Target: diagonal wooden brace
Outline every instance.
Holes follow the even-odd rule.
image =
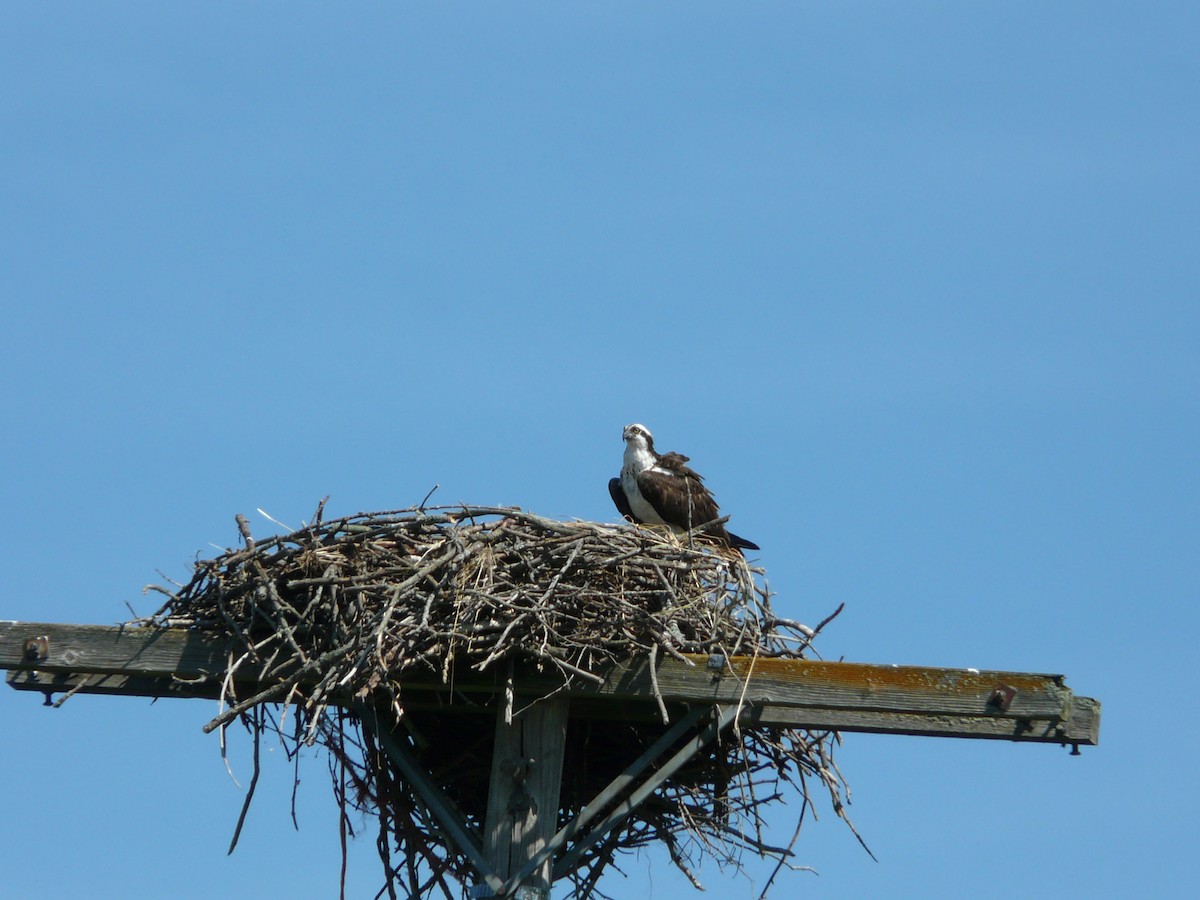
[[[719,708],[717,717],[695,735],[624,800],[557,861],[553,871],[556,878],[570,872],[575,863],[593,846],[598,843],[672,775],[715,739],[723,730],[734,722],[740,712],[738,706],[734,704]],[[598,811],[610,801],[599,802],[611,792],[614,799],[632,778],[627,778],[628,769],[586,807]],[[574,826],[572,822],[555,837],[556,842],[561,835],[563,843],[570,836],[566,833]],[[690,717],[698,710],[694,710],[679,723],[695,721]]]
[[[430,780],[424,770],[408,750],[392,736],[389,728],[381,721],[379,711],[360,701],[354,701],[346,705],[362,722],[421,799],[429,811],[438,821],[459,850],[468,857],[485,883],[494,891],[501,890],[505,880],[494,871],[490,861],[485,857],[478,836],[440,788]]]

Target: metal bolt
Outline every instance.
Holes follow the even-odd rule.
[[[1003,684],[999,684],[993,690],[988,701],[989,705],[996,707],[1001,711],[1008,711],[1016,694],[1015,688]]]
[[[24,643],[24,659],[27,661],[43,661],[48,658],[48,637],[44,636],[29,638]]]

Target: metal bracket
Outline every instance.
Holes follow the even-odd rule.
[[[506,759],[503,765],[503,770],[508,773],[515,784],[508,803],[508,813],[522,814],[530,811],[537,812],[537,807],[531,795],[524,785],[535,762],[533,758]]]

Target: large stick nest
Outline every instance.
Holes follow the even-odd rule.
[[[229,670],[279,671],[280,678],[248,694],[229,676],[222,687],[223,711],[205,728],[212,730],[240,720],[254,736],[256,781],[260,735],[276,732],[292,754],[313,743],[327,747],[345,835],[367,815],[377,822],[377,844],[388,878],[379,896],[457,896],[475,878],[471,864],[445,835],[378,745],[377,735],[343,707],[356,699],[388,714],[392,738],[408,747],[474,827],[484,822],[496,708],[513,712],[512,673],[537,670],[562,686],[601,679],[606,668],[624,660],[691,653],[801,658],[818,630],[773,615],[767,589],[741,555],[696,536],[676,537],[661,530],[547,519],[515,508],[459,506],[364,514],[323,522],[319,506],[313,525],[256,543],[239,515],[243,547],[197,563],[192,581],[171,591],[154,624],[224,633],[238,646]],[[808,781],[815,776],[840,816],[844,784],[830,756],[832,734],[742,725],[694,758],[568,872],[577,896],[598,896],[598,877],[621,852],[661,842],[676,865],[699,887],[695,869],[706,857],[737,868],[746,852],[788,864],[792,849],[764,837],[763,810],[790,793],[799,797],[798,819],[809,809]],[[558,821],[565,823],[666,730],[667,705],[659,696],[642,719],[571,716]],[[493,674],[495,693],[465,695],[454,687],[463,674]],[[404,687],[406,680],[445,684],[436,706]]]

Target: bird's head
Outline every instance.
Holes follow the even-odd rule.
[[[623,439],[627,445],[637,447],[642,447],[653,450],[653,437],[649,429],[642,425],[637,423],[633,423],[625,426],[623,430]]]

